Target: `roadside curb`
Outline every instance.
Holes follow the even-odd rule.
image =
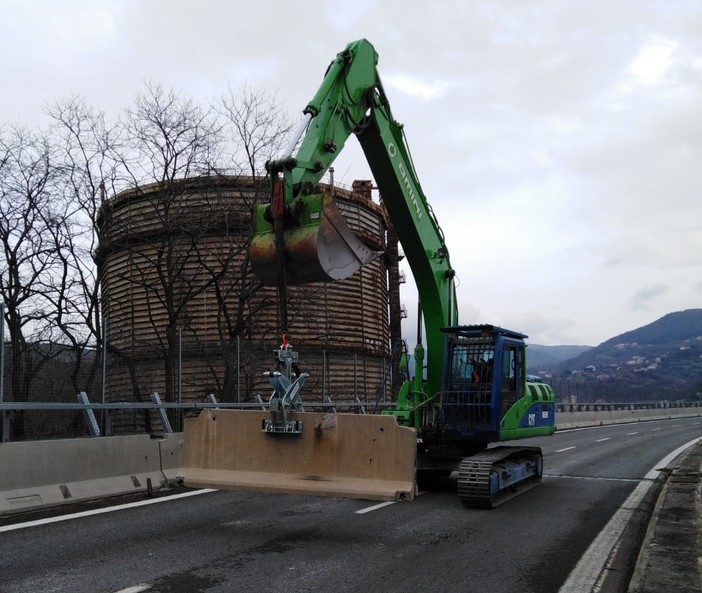
[[[689,593],[702,591],[702,440],[688,451],[671,473],[659,497],[640,552],[635,570],[628,589],[628,593]]]

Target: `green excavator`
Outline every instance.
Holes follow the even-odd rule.
[[[307,374],[298,371],[297,352],[284,340],[277,353],[277,370],[267,373],[273,389],[268,410],[209,410],[186,422],[183,476],[186,485],[195,486],[387,500],[413,500],[422,482],[457,472],[458,495],[465,506],[493,507],[539,483],[544,467],[540,448],[499,444],[528,437],[551,435],[555,431],[553,390],[545,383],[526,381],[526,335],[490,324],[459,325],[453,270],[444,236],[419,183],[401,125],[394,119],[377,70],[378,55],[371,43],[363,39],[349,44],[330,64],[320,88],[303,111],[304,119],[281,157],[266,163],[271,181],[271,203],[255,208],[250,254],[253,271],[262,283],[277,286],[280,318],[287,326],[287,286],[291,284],[336,281],[349,277],[379,255],[355,236],[331,198],[318,191],[318,184],[353,134],[359,141],[412,272],[419,293],[421,332],[414,350],[414,375],[402,384],[393,407],[375,415],[303,412],[301,394]]]

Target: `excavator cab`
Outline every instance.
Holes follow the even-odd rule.
[[[555,430],[554,413],[554,395],[551,387],[536,389],[526,381],[525,335],[493,325],[472,325],[446,328],[446,364],[441,403],[442,429],[456,438],[467,441],[494,442],[519,438],[552,434]]]

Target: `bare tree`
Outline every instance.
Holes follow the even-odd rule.
[[[91,109],[82,99],[75,97],[58,103],[46,110],[54,121],[53,133],[60,150],[60,161],[57,165],[64,206],[63,216],[64,224],[52,233],[61,267],[61,274],[56,278],[57,290],[53,305],[57,314],[57,325],[73,354],[73,369],[71,379],[74,392],[95,390],[104,345],[98,273],[92,258],[101,238],[98,220],[99,209],[105,198],[106,187],[113,187],[116,166],[109,156],[114,132],[106,126],[104,114]]]
[[[28,401],[31,385],[40,367],[56,354],[55,345],[56,330],[51,309],[51,296],[54,275],[58,269],[55,245],[51,238],[53,233],[62,223],[55,192],[56,172],[52,147],[47,137],[22,128],[12,128],[0,131],[0,246],[4,256],[0,261],[0,294],[6,305],[6,317],[10,338],[10,387],[14,401]],[[24,436],[24,414],[14,415],[12,430],[14,436]]]
[[[261,89],[254,89],[245,85],[237,96],[230,86],[218,103],[217,108],[227,121],[234,151],[231,162],[247,169],[252,179],[266,176],[265,165],[266,161],[276,156],[281,150],[290,132],[291,124],[283,108],[277,101],[276,97]]]
[[[120,247],[129,251],[132,268],[130,280],[145,302],[158,348],[164,359],[165,401],[174,401],[177,387],[176,380],[180,334],[189,324],[188,305],[212,284],[202,268],[193,265],[198,239],[207,228],[197,218],[206,218],[202,212],[192,208],[193,191],[187,180],[215,174],[220,170],[221,125],[211,110],[205,110],[189,98],[155,84],[148,84],[145,93],[137,96],[134,107],[126,110],[120,122],[120,139],[113,152],[122,174],[117,180],[118,186],[130,188],[132,201],[148,204],[147,223],[130,228],[128,233],[115,227],[106,214],[106,233],[130,238]]]
[[[211,109],[205,110],[192,99],[185,97],[173,90],[167,90],[157,83],[147,83],[145,93],[137,95],[134,108],[127,108],[120,122],[121,142],[115,155],[122,166],[124,187],[136,187],[155,182],[165,187],[177,180],[218,173],[222,146],[221,137],[221,126]],[[173,201],[166,200],[159,206],[163,216],[168,216]]]
[[[201,253],[200,258],[204,266],[210,270],[213,290],[217,300],[217,323],[223,372],[220,380],[217,368],[213,365],[211,370],[219,396],[226,401],[232,401],[238,384],[243,382],[245,393],[250,393],[254,382],[253,369],[258,366],[251,356],[252,349],[249,344],[253,330],[263,334],[263,318],[275,316],[275,301],[271,298],[254,298],[263,287],[251,272],[248,252],[250,240],[248,211],[256,204],[268,201],[271,195],[264,163],[278,154],[287,140],[291,127],[289,119],[275,97],[263,90],[244,86],[237,95],[230,87],[217,104],[217,110],[227,121],[226,134],[232,151],[228,170],[248,172],[251,190],[238,193],[237,199],[247,210],[245,217],[232,218],[230,223],[237,225],[224,235],[229,238],[228,247],[217,261],[211,262]],[[240,356],[243,351],[245,355],[243,362]],[[249,347],[241,348],[242,343]],[[240,375],[243,368],[243,381]]]
[[[115,251],[127,252],[130,266],[129,281],[145,305],[152,329],[143,340],[133,331],[130,344],[111,349],[130,369],[134,396],[140,398],[138,368],[145,351],[140,345],[157,346],[162,362],[166,401],[175,400],[177,357],[183,334],[198,348],[198,329],[190,324],[199,298],[206,294],[217,303],[218,353],[208,360],[219,395],[230,400],[240,379],[236,355],[239,340],[250,340],[254,327],[260,336],[261,320],[275,315],[275,298],[254,298],[262,287],[251,273],[248,259],[250,208],[270,198],[264,163],[279,153],[291,126],[273,96],[244,86],[238,97],[231,91],[207,109],[175,91],[150,82],[114,126],[77,96],[46,108],[54,123],[47,133],[15,128],[0,129],[0,239],[5,259],[0,264],[0,295],[4,300],[12,350],[9,368],[10,388],[16,400],[27,400],[38,367],[59,352],[71,351],[70,385],[72,392],[95,390],[106,336],[101,314],[110,310],[110,302],[101,303],[101,284],[107,259]],[[133,203],[147,204],[146,210],[118,222],[110,216],[116,199],[126,194]],[[250,376],[255,361],[245,361]],[[205,349],[213,355],[211,338]],[[239,184],[236,175],[246,172]]]

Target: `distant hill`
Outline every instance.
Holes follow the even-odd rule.
[[[702,309],[690,309],[668,314],[650,324],[614,337],[593,348],[585,350],[571,358],[541,365],[538,369],[529,361],[529,373],[545,376],[563,396],[576,395],[581,400],[597,401],[632,400],[673,400],[697,398],[702,391]],[[528,348],[528,357],[534,358],[534,346]]]
[[[533,344],[529,344],[527,350],[527,369],[530,374],[536,374],[538,370],[547,367],[551,367],[557,364],[575,357],[591,349],[591,346],[564,345],[548,346]]]

